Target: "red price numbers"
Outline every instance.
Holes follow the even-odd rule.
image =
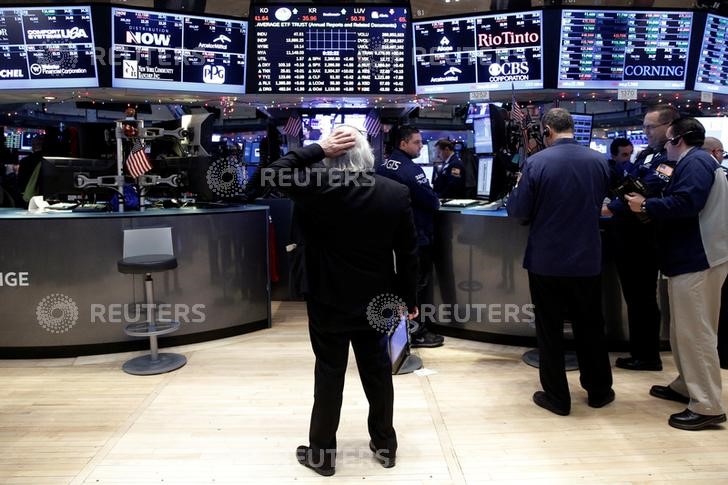
[[[317,21],[317,15],[303,15],[302,17],[302,21]]]
[[[352,15],[349,20],[352,22],[365,22],[366,20],[365,16],[361,15]]]
[[[267,15],[257,15],[253,17],[256,22],[264,22],[269,21],[269,16]]]

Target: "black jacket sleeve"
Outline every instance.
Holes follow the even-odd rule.
[[[409,196],[405,195],[406,202],[406,206],[402,212],[395,236],[394,247],[397,274],[396,285],[397,294],[404,299],[409,312],[412,312],[416,305],[417,269],[418,264],[417,255],[417,232],[415,227],[413,213]]]

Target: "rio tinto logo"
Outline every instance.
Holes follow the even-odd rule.
[[[478,47],[483,48],[505,46],[527,45],[534,44],[538,44],[540,40],[540,34],[536,32],[526,33],[516,33],[508,31],[497,34],[482,33],[477,36]]]

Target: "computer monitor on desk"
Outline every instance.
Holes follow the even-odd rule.
[[[116,193],[114,187],[104,187],[82,188],[77,187],[77,175],[82,174],[89,178],[95,178],[104,177],[104,184],[112,185],[117,174],[117,164],[115,160],[105,160],[59,157],[44,157],[41,162],[40,189],[44,197],[49,200],[60,200],[67,201],[69,196],[92,195],[97,199],[110,200]]]

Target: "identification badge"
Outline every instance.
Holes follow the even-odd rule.
[[[669,177],[672,175],[674,169],[668,165],[664,164],[660,164],[656,169],[657,172],[666,176]]]
[[[452,168],[451,171],[451,175],[456,177],[460,177],[461,173],[460,169],[458,168]]]

